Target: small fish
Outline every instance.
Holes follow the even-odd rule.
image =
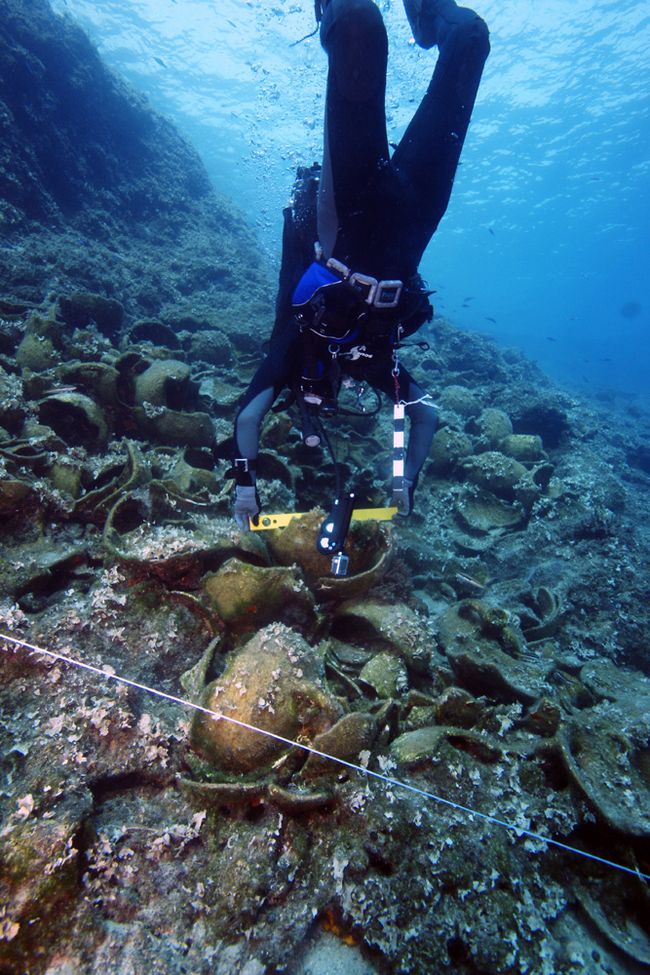
[[[553,336],[546,336],[546,340],[550,342],[555,342],[558,340]]]
[[[486,316],[486,320],[491,322],[492,323],[497,324],[497,320],[495,318],[488,316]]]
[[[51,387],[44,392],[43,396],[45,398],[58,395],[64,393],[71,393],[79,391],[75,385],[63,385],[61,386],[57,386]]]
[[[462,573],[456,573],[455,578],[456,582],[465,584],[470,586],[480,591],[485,590],[486,586],[474,578]]]
[[[494,238],[495,234],[495,233],[492,227],[490,227],[489,226],[488,231]]]
[[[157,56],[154,56],[154,60],[162,67],[166,69],[167,67],[166,63],[163,60],[163,59]]]
[[[628,301],[621,307],[620,312],[621,316],[627,319],[632,319],[638,316],[641,312],[641,305],[636,301]]]

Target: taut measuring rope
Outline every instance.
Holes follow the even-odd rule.
[[[518,836],[525,836],[650,882],[650,875],[638,870],[596,855],[519,826],[515,824],[476,810],[410,784],[321,751],[309,745],[298,742],[232,717],[110,672],[63,654],[33,645],[4,633],[0,632],[0,639],[19,647],[77,667],[97,675],[205,714],[217,720],[223,720],[247,730],[260,734],[353,770],[367,777],[376,779],[394,787],[400,788],[447,807],[506,829]]]

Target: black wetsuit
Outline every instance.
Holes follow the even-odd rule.
[[[353,270],[380,280],[416,281],[419,261],[447,206],[489,44],[487,26],[472,10],[458,7],[453,0],[425,0],[440,52],[430,85],[402,139],[391,157],[386,133],[385,92],[388,43],[382,16],[373,0],[330,0],[323,14],[320,35],[329,63],[325,117],[324,154],[318,201],[318,235],[325,261],[331,256]],[[249,472],[237,478],[239,484],[254,484],[260,428],[264,416],[284,387],[293,385],[304,369],[304,339],[286,296],[288,283],[292,291],[308,262],[292,274],[282,269],[276,323],[268,352],[242,400],[235,425],[235,457],[249,460]],[[397,308],[368,314],[362,339],[372,356],[351,362],[338,358],[343,371],[362,379],[394,400],[393,359],[394,332],[384,326],[414,319],[420,325],[423,293],[405,288]],[[400,400],[406,403],[410,426],[404,476],[414,483],[428,453],[436,424],[434,409],[420,401],[426,394],[401,365],[398,374]],[[379,322],[381,336],[373,341],[372,327]]]

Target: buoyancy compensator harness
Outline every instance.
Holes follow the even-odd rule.
[[[315,257],[301,277],[293,293],[293,312],[301,333],[303,365],[300,381],[300,391],[307,402],[317,405],[327,414],[336,413],[336,399],[341,377],[341,361],[355,362],[388,353],[433,317],[433,310],[423,280],[416,274],[406,282],[399,280],[379,280],[364,273],[353,271],[335,258],[324,259],[319,243],[315,244]]]

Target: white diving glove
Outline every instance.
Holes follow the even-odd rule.
[[[236,490],[235,501],[233,511],[234,518],[240,530],[247,531],[250,529],[249,522],[249,518],[256,524],[260,509],[255,486],[243,486],[237,485]]]

